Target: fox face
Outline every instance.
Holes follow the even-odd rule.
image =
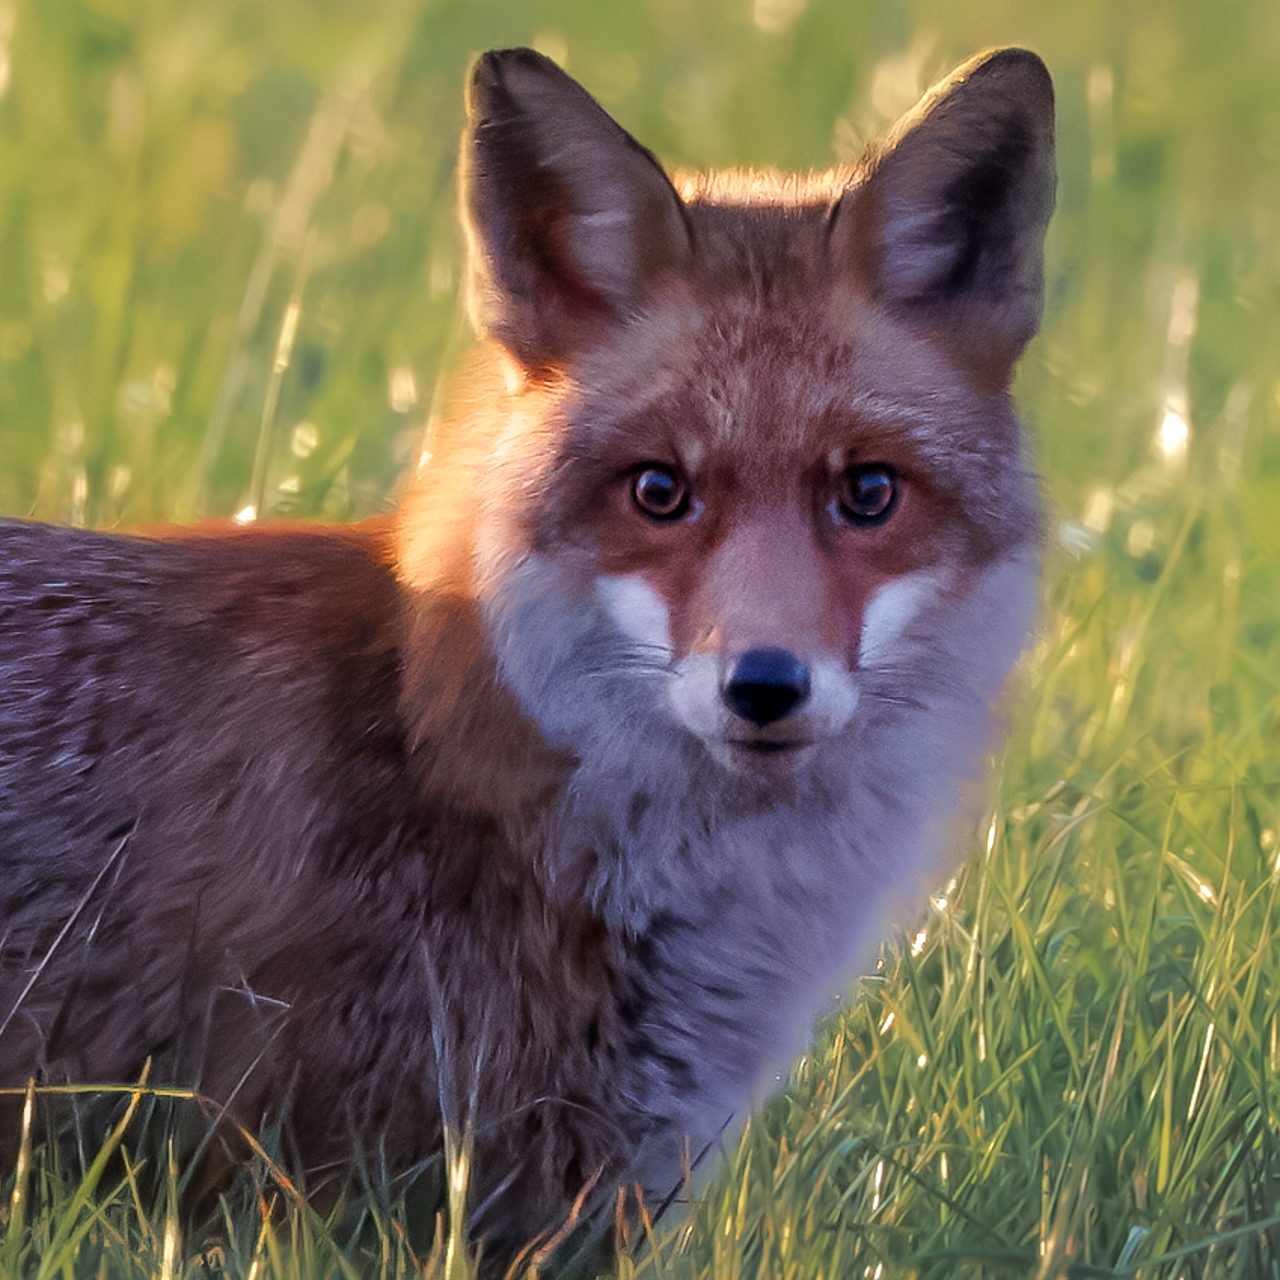
[[[540,55],[511,50],[485,56],[475,70],[463,167],[474,315],[501,372],[501,409],[462,428],[485,467],[465,484],[475,523],[473,574],[505,680],[546,738],[581,758],[696,780],[699,787],[742,798],[840,781],[878,708],[919,698],[922,688],[952,680],[979,706],[994,695],[1029,627],[1039,509],[1007,390],[1015,360],[1039,321],[1042,242],[1053,194],[1051,83],[1038,58],[1015,50],[974,59],[930,95],[858,168],[809,178],[755,173],[672,178],[576,84]],[[434,512],[442,505],[429,470],[422,487]]]

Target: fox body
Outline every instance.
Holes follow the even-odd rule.
[[[134,538],[10,522],[0,526],[0,1080],[135,1078],[148,1056],[167,1080],[195,1085],[251,1125],[279,1119],[301,1170],[346,1168],[361,1150],[402,1168],[435,1151],[444,1121],[475,1128],[477,1229],[511,1245],[548,1226],[589,1179],[634,1181],[660,1199],[769,1087],[862,957],[890,903],[941,867],[945,827],[990,742],[990,708],[1032,623],[1040,508],[1007,389],[1017,356],[1039,322],[1042,238],[1053,196],[1051,83],[1039,59],[1018,50],[979,56],[931,93],[856,170],[810,179],[754,174],[673,181],[573,81],[536,53],[486,54],[473,74],[462,183],[482,356],[394,515],[345,528],[204,528]]]

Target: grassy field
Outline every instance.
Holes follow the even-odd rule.
[[[998,1276],[1280,1277],[1280,131],[1280,8],[1270,0],[1040,3],[840,0],[650,0],[649,4],[477,0],[0,0],[0,512],[101,525],[239,512],[349,518],[384,506],[430,411],[436,383],[467,341],[458,314],[453,160],[466,58],[488,45],[531,42],[560,58],[633,130],[676,164],[811,166],[850,155],[937,73],[982,44],[1027,43],[1047,57],[1060,87],[1060,211],[1051,234],[1048,316],[1018,383],[1054,511],[1042,630],[1028,661],[1011,744],[995,765],[992,810],[963,870],[901,934],[749,1131],[692,1216],[617,1265],[618,1277],[748,1280]],[[227,1204],[227,1233],[214,1251],[181,1234],[171,1184],[87,1153],[83,1178],[37,1152],[9,1179],[0,1224],[0,1276],[466,1277],[466,1251],[445,1231],[433,1247],[402,1205],[321,1220],[264,1173]],[[136,1153],[132,1127],[112,1139]]]

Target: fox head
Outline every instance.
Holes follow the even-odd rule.
[[[1040,512],[1008,391],[1016,360],[1040,321],[1043,241],[1054,193],[1052,85],[1040,59],[1017,49],[977,56],[936,87],[854,169],[807,177],[754,173],[672,177],[577,84],[542,55],[516,48],[484,54],[474,68],[463,148],[462,202],[469,249],[471,310],[495,368],[490,389],[454,414],[420,483],[425,525],[466,527],[467,556],[437,580],[478,601],[503,681],[547,741],[622,774],[668,769],[736,796],[838,777],[853,754],[877,749],[873,727],[891,709],[923,705],[932,691],[980,710],[997,691],[1028,630]],[[420,561],[441,559],[427,532],[418,531]]]

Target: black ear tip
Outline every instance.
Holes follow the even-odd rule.
[[[467,98],[469,112],[473,117],[489,115],[492,106],[517,98],[523,89],[531,89],[550,80],[563,83],[570,79],[553,60],[529,47],[510,47],[489,50],[478,57],[472,67]]]
[[[1054,89],[1051,75],[1046,65],[1039,55],[1025,48],[1009,47],[984,52],[977,55],[956,72],[956,78],[965,81],[981,81],[998,85],[1006,92],[1017,97],[1029,106],[1035,106],[1052,112],[1054,100]]]
[[[559,69],[554,61],[530,47],[520,46],[491,49],[481,54],[477,60],[477,74],[483,68],[498,71],[505,67],[527,70],[541,70],[550,69],[559,74]]]
[[[550,75],[556,78],[563,78],[564,74],[554,61],[531,48],[523,47],[489,49],[477,58],[472,70],[471,81],[473,87],[479,89],[500,86],[509,79],[527,76]]]

